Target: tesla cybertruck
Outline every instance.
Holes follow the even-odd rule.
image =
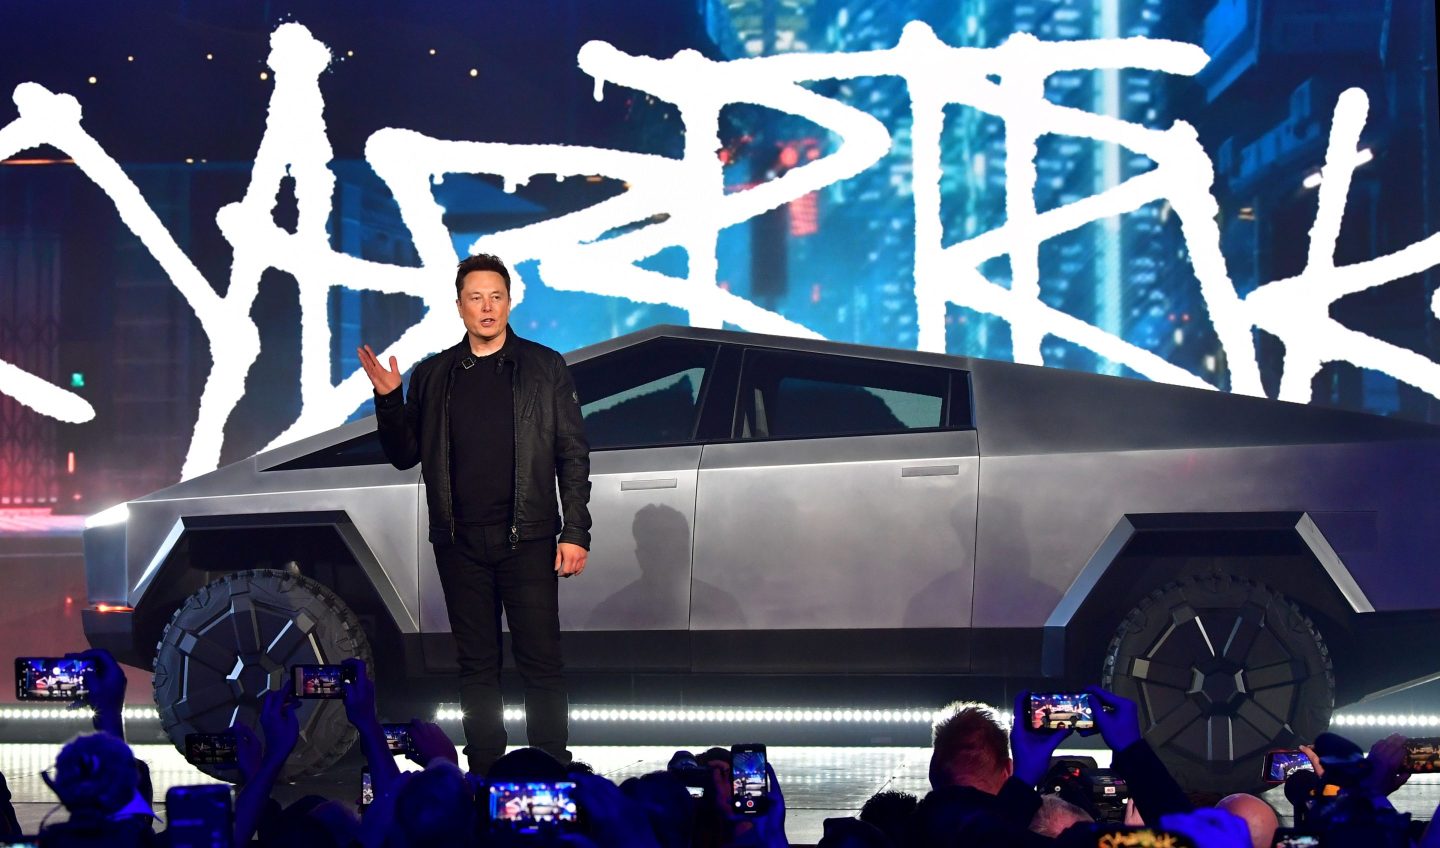
[[[657,326],[569,354],[592,450],[593,549],[583,579],[562,583],[562,621],[571,669],[675,675],[737,673],[1046,676],[1058,686],[1098,682],[1140,702],[1146,734],[1187,787],[1226,789],[1254,784],[1265,751],[1312,739],[1327,727],[1333,708],[1440,672],[1437,654],[1440,428],[1373,416],[1134,380],[977,359],[712,330]],[[372,657],[383,692],[453,669],[453,642],[435,566],[419,472],[389,465],[369,417],[194,478],[98,515],[85,533],[88,638],[131,665],[151,667],[162,723],[173,740],[252,718],[259,694],[284,685],[289,665]],[[307,702],[303,741],[290,773],[324,769],[350,745],[350,730],[337,703]]]

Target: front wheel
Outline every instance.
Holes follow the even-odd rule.
[[[1289,600],[1260,583],[1218,572],[1172,583],[1151,593],[1126,616],[1109,644],[1101,685],[1138,703],[1143,734],[1182,786],[1189,790],[1226,793],[1259,788],[1265,751],[1311,741],[1328,727],[1334,703],[1334,678],[1328,650],[1310,620]]]
[[[259,700],[268,690],[291,687],[290,667],[301,664],[335,664],[352,657],[371,663],[370,645],[356,616],[332,590],[312,579],[280,570],[255,570],[234,573],[200,588],[176,610],[158,645],[154,665],[153,688],[162,726],[178,749],[184,752],[186,734],[220,732],[242,722],[258,732]],[[351,747],[357,735],[338,700],[302,700],[298,712],[301,738],[281,775],[282,781],[317,773],[334,763]],[[234,770],[201,765],[202,770],[218,778],[233,780],[238,776]]]

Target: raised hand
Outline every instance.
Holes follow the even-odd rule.
[[[377,394],[386,395],[402,386],[402,377],[396,357],[390,356],[388,369],[383,366],[374,352],[368,344],[356,349],[361,363]]]

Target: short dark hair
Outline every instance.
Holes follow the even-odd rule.
[[[455,281],[456,290],[458,299],[463,288],[464,278],[470,273],[478,271],[490,271],[499,274],[503,281],[508,295],[510,291],[511,281],[510,274],[504,262],[495,255],[482,253],[467,257],[458,264]]]
[[[947,717],[934,724],[933,750],[929,773],[932,786],[965,785],[995,794],[1006,778],[1010,762],[1008,736],[994,709],[985,704],[961,702],[946,709]]]

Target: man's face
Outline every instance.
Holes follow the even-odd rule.
[[[497,272],[481,270],[468,273],[462,280],[462,286],[457,303],[459,313],[470,335],[486,342],[493,340],[503,332],[507,324],[510,306],[510,298],[503,279]]]

